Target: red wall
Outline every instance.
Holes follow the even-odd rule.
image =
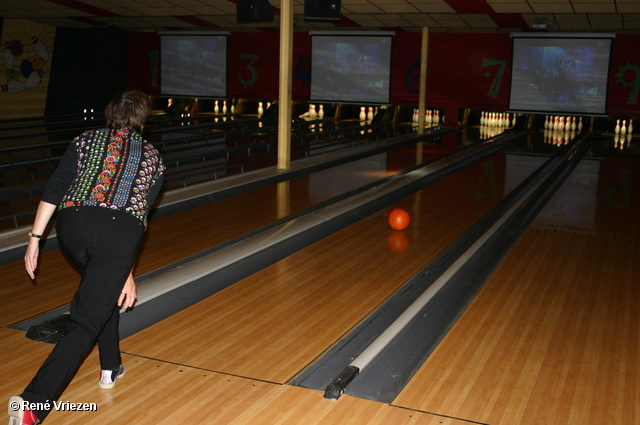
[[[429,37],[429,48],[427,86],[427,106],[447,108],[447,121],[456,120],[458,108],[507,109],[509,91],[511,39],[510,34],[458,34],[432,33]],[[279,48],[279,33],[275,31],[232,33],[229,38],[228,90],[230,98],[274,99],[278,98]],[[639,115],[640,65],[640,35],[618,35],[614,40],[611,62],[608,109],[610,115]],[[395,36],[391,91],[392,104],[418,105],[420,49],[421,33],[398,32]],[[130,85],[152,94],[159,94],[159,36],[148,33],[132,33],[130,41]],[[303,101],[308,99],[309,84],[310,40],[307,32],[296,32],[294,36],[293,71],[293,99]]]

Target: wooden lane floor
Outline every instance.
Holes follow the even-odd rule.
[[[139,276],[227,241],[352,189],[398,172],[415,164],[416,158],[415,145],[391,151],[388,156],[380,155],[291,180],[285,185],[273,185],[156,220],[151,222],[135,270],[135,276]],[[41,255],[36,281],[32,282],[26,274],[22,261],[0,266],[1,283],[0,295],[4,301],[0,314],[0,326],[8,326],[62,307],[69,303],[78,282],[78,275],[57,249]],[[457,147],[456,134],[451,134],[442,145],[430,146],[424,145],[423,162],[453,150]],[[285,195],[283,203],[283,187]]]
[[[250,425],[295,424],[386,424],[463,425],[467,422],[408,410],[372,401],[346,397],[337,402],[325,400],[321,392],[302,388],[252,380],[125,354],[122,361],[127,365],[127,372],[112,390],[99,389],[97,384],[99,365],[97,350],[94,350],[81,367],[75,378],[59,400],[67,407],[72,403],[87,403],[88,411],[70,411],[54,410],[48,417],[46,423],[71,425],[76,424],[134,423],[174,424],[197,423]],[[19,394],[53,346],[24,338],[24,332],[0,327],[0,376],[4,377],[0,383],[0,398],[4,403],[13,395]]]
[[[640,227],[636,219],[640,216],[640,165],[638,160],[604,158],[596,177],[576,176],[586,190],[574,189],[572,193],[558,194],[523,236],[480,293],[392,405],[493,425],[510,424],[640,424],[640,313],[638,307],[640,303]]]
[[[379,305],[407,280],[499,201],[502,197],[504,157],[500,152],[471,165],[409,197],[397,204],[411,212],[413,219],[411,227],[402,233],[390,230],[387,224],[387,209],[372,215],[292,255],[214,295],[124,340],[121,350],[131,354],[274,383],[285,383],[302,370]],[[406,238],[406,246],[393,240],[398,234]]]

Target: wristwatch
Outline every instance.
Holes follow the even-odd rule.
[[[28,234],[29,237],[39,239],[43,236],[42,235],[36,234],[35,234],[30,231]]]

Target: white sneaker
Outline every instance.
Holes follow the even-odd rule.
[[[117,379],[125,374],[126,370],[122,363],[118,368],[111,370],[102,370],[100,379],[99,383],[99,387],[103,389],[109,389],[114,387]]]
[[[40,423],[34,413],[25,407],[24,400],[19,396],[14,396],[10,398],[8,411],[9,417],[9,425],[35,425]]]

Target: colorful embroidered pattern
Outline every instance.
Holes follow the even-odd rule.
[[[160,154],[152,145],[148,143],[136,132],[128,128],[115,130],[105,129],[87,131],[75,139],[78,155],[78,173],[60,205],[59,209],[77,206],[96,206],[126,211],[146,224],[149,207],[146,199],[153,184],[165,170]]]

